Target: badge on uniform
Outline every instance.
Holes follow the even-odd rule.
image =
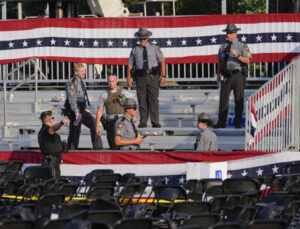
[[[165,56],[162,51],[160,47],[158,46],[157,45],[157,50],[161,53],[163,58],[165,58]]]
[[[74,93],[75,85],[76,84],[72,83],[70,85],[70,94],[73,95]]]
[[[247,56],[250,57],[251,56],[249,48],[246,43],[245,45],[244,43],[244,47],[247,52]]]
[[[117,127],[118,129],[122,129],[124,125],[124,123],[123,122],[119,122]]]

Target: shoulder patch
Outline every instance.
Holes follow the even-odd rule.
[[[120,121],[122,122],[119,122],[117,127],[118,129],[122,129],[124,125],[124,122]]]
[[[158,45],[157,47],[158,53],[159,51],[164,59],[165,57],[165,56],[162,51],[160,47]]]
[[[70,89],[72,92],[75,88],[75,85],[72,81],[70,85]]]

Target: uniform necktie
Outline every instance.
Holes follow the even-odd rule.
[[[138,131],[135,125],[133,120],[131,118],[131,124],[135,133],[136,137],[138,136]]]
[[[148,70],[149,69],[148,62],[147,48],[144,46],[143,49],[143,65],[145,70]]]
[[[89,107],[90,105],[90,104],[86,89],[86,88],[82,80],[83,79],[80,79],[81,85],[84,92],[84,94],[86,98],[86,100],[88,104]]]
[[[228,57],[229,57],[230,51],[232,44],[230,41],[227,47],[226,47],[224,51],[225,51],[225,56],[224,60],[225,66],[227,65]]]

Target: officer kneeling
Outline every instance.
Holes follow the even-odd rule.
[[[135,150],[140,149],[140,145],[143,141],[145,139],[141,137],[140,133],[139,133],[135,124],[136,118],[137,109],[137,105],[135,100],[131,98],[126,98],[123,104],[124,109],[124,113],[123,116],[118,119],[115,124],[115,138],[114,136],[115,144],[119,150]]]
[[[56,133],[61,127],[69,122],[69,118],[64,118],[61,122],[54,124],[54,118],[51,111],[42,112],[40,118],[42,122],[42,126],[39,132],[38,137],[38,142],[42,153],[44,157],[42,164],[44,166],[49,166],[51,169],[53,178],[56,179],[60,177],[60,165],[62,158],[61,156],[62,152],[67,153],[67,145],[64,141],[62,144],[60,136]]]

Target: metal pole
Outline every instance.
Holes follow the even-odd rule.
[[[2,9],[2,20],[7,20],[7,3],[8,2],[4,1],[2,3],[1,1]]]
[[[37,113],[38,111],[38,100],[37,102],[38,94],[38,59],[35,59],[35,70],[34,68],[35,74],[34,72],[35,76],[35,107],[34,112]]]
[[[7,69],[7,64],[3,64],[3,70],[2,68],[3,72],[2,71],[3,75],[4,82],[3,87],[3,100],[4,104],[3,102],[4,110],[3,108],[4,114],[4,119],[3,136],[6,137],[7,137],[7,121],[6,117],[7,109],[6,110],[7,106],[7,100],[6,102],[7,94],[7,90],[6,86],[7,82],[7,74],[6,67]]]
[[[173,0],[173,15],[174,17],[176,13],[175,12],[175,0]]]
[[[21,20],[22,18],[22,2],[18,2],[17,4],[18,14],[18,19]]]
[[[270,13],[269,12],[269,0],[266,0],[266,14]]]
[[[221,0],[221,12],[223,15],[227,14],[226,0]]]

